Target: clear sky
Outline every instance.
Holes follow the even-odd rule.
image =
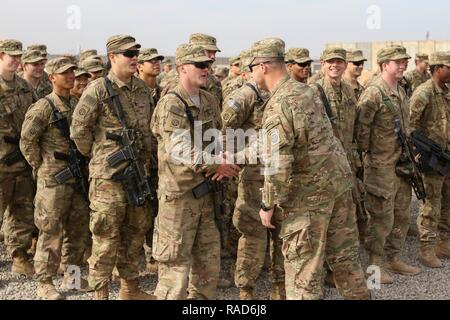
[[[179,44],[187,42],[190,33],[200,32],[216,36],[222,56],[237,55],[240,50],[248,48],[254,41],[267,37],[277,36],[286,41],[286,47],[309,47],[312,57],[318,57],[325,43],[334,42],[364,42],[390,40],[425,40],[428,31],[431,40],[450,40],[450,1],[440,0],[419,1],[415,0],[339,0],[192,0],[33,0],[1,0],[0,38],[14,38],[22,41],[25,46],[32,43],[46,43],[50,53],[78,53],[79,48],[94,48],[105,54],[106,39],[113,34],[131,34],[145,47],[157,47],[161,54],[172,55]]]

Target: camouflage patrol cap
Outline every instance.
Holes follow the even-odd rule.
[[[106,43],[108,53],[120,53],[125,51],[131,48],[136,47],[138,50],[141,46],[141,45],[137,43],[135,38],[131,36],[127,35],[116,35],[109,37],[107,40],[107,45]]]
[[[256,58],[280,58],[284,59],[285,55],[285,43],[282,39],[278,38],[265,38],[267,39],[260,40],[254,43],[250,49],[251,53],[252,61]]]
[[[19,41],[12,39],[6,39],[4,40],[0,40],[0,52],[6,53],[6,54],[14,56],[17,55],[21,55],[24,53],[22,49],[22,43]]]
[[[82,75],[86,75],[89,79],[91,76],[90,74],[86,69],[79,67],[75,70],[75,76],[76,78],[82,76]]]
[[[83,61],[82,61],[80,66],[85,69],[89,72],[95,72],[102,71],[104,70],[104,66],[102,62],[97,59],[96,59],[89,58]]]
[[[239,65],[240,63],[240,57],[238,56],[233,56],[235,57],[230,57],[229,60],[229,65],[231,66],[235,65]]]
[[[251,55],[251,50],[245,50],[241,51],[239,56],[240,60],[240,67],[241,71],[246,72],[250,72],[250,70],[248,67],[251,63],[252,58]]]
[[[313,61],[314,60],[309,57],[309,50],[305,48],[290,48],[286,53],[285,57],[285,61],[288,62],[293,61],[297,63],[304,63]]]
[[[41,54],[46,56],[47,54],[47,46],[44,44],[35,44],[27,46],[27,51],[33,50],[37,50],[41,52]]]
[[[60,58],[55,58],[48,61],[45,66],[45,71],[49,74],[60,74],[65,72],[70,69],[76,69],[77,67],[69,58],[65,57],[58,57]]]
[[[138,62],[141,63],[155,59],[162,60],[164,59],[164,57],[158,53],[157,49],[153,48],[148,48],[140,50],[140,53],[138,57]]]
[[[450,52],[448,51],[443,51],[439,52],[435,52],[430,55],[429,65],[444,65],[450,67]]]
[[[217,42],[215,37],[208,35],[200,33],[195,33],[190,35],[189,40],[189,44],[194,45],[200,45],[204,47],[204,49],[208,50],[221,52],[221,51],[217,46]]]
[[[35,63],[46,59],[39,50],[27,50],[22,56],[22,63],[25,64]]]
[[[172,65],[172,62],[170,58],[166,57],[162,60],[162,65]]]
[[[90,57],[98,55],[98,53],[96,49],[89,49],[81,52],[79,56],[80,61],[82,61]]]
[[[322,53],[320,59],[322,61],[327,61],[333,59],[340,59],[346,61],[346,50],[342,48],[338,47],[327,47]]]
[[[67,54],[69,53],[65,54],[62,54],[61,57],[64,57],[70,59],[73,64],[78,64],[77,57],[75,55],[71,54]]]
[[[205,52],[205,48],[199,45],[185,44],[181,44],[176,50],[175,57],[175,61],[177,66],[196,62],[213,62],[213,60],[208,57]]]
[[[410,59],[411,57],[407,54],[406,49],[405,47],[397,45],[393,46],[388,46],[381,49],[377,52],[377,63],[381,63],[390,60]]]
[[[416,53],[415,58],[415,60],[421,60],[428,61],[429,59],[429,58],[428,54],[422,53]]]
[[[362,50],[349,50],[346,52],[347,58],[347,62],[355,62],[368,61],[366,60],[368,59],[364,58]]]
[[[229,70],[226,66],[217,66],[214,71],[214,75],[219,76],[220,78],[220,76],[225,78],[228,74]]]

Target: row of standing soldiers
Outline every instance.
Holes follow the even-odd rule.
[[[364,87],[356,81],[365,60],[360,51],[347,52],[340,48],[327,48],[321,56],[322,72],[307,85],[311,61],[307,49],[292,49],[285,53],[283,41],[275,38],[259,41],[230,62],[233,74],[221,83],[208,72],[218,50],[215,38],[204,34],[192,34],[187,45],[181,45],[176,52],[176,68],[163,77],[158,76],[162,58],[155,49],[141,49],[132,36],[113,36],[108,39],[107,50],[111,69],[105,78],[103,64],[95,54],[77,65],[68,57],[53,59],[44,64],[48,79],[30,76],[46,59],[41,50],[28,50],[23,56],[24,79],[16,75],[22,52],[21,42],[13,40],[1,40],[1,97],[2,213],[6,212],[5,241],[13,258],[13,271],[29,275],[36,273],[38,296],[47,299],[62,299],[52,280],[60,266],[65,273],[64,281],[69,282],[68,266],[81,266],[92,237],[92,250],[89,254],[89,284],[82,278],[77,288],[86,291],[95,290],[96,299],[108,299],[108,284],[115,268],[121,280],[120,299],[154,299],[138,288],[138,263],[142,245],[146,242],[148,266],[158,264],[158,284],[154,294],[160,299],[212,299],[220,279],[220,238],[213,212],[215,198],[191,192],[205,185],[208,191],[223,178],[229,178],[225,184],[226,204],[229,219],[225,239],[228,253],[236,256],[234,279],[242,299],[253,299],[255,286],[268,252],[272,299],[322,299],[323,270],[327,271],[344,298],[370,298],[359,260],[357,222],[372,264],[381,267],[381,283],[393,283],[390,272],[414,275],[421,270],[405,263],[400,256],[409,225],[412,168],[397,132],[403,132],[409,140],[410,132],[419,132],[441,149],[435,165],[426,165],[427,152],[420,156],[424,188],[419,184],[419,198],[427,194],[418,219],[421,244],[420,261],[427,267],[442,267],[440,259],[450,257],[449,177],[448,173],[449,115],[448,89],[450,57],[447,53],[435,52],[430,61],[433,78],[413,86],[414,92],[410,103],[403,73],[410,57],[402,46],[386,47],[378,53],[380,72]],[[249,161],[253,146],[249,143],[231,153],[243,155],[245,166],[232,165],[223,154],[213,164],[200,161],[180,162],[173,154],[184,143],[178,132],[184,130],[194,135],[197,122],[203,129],[263,130],[270,143],[266,153],[270,165],[274,154],[281,156],[276,173],[262,175],[263,163]],[[39,231],[33,266],[27,254],[36,227]],[[346,67],[348,80],[342,79]]]

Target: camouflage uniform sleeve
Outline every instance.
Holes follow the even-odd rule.
[[[94,129],[99,113],[99,103],[101,100],[98,90],[93,86],[88,86],[76,106],[73,113],[72,120],[70,128],[71,138],[75,143],[79,151],[85,156],[90,156],[91,149],[93,142],[93,135]]]
[[[40,143],[40,140],[48,125],[50,114],[49,109],[43,107],[44,102],[40,101],[30,107],[25,117],[22,127],[20,141],[20,150],[26,160],[35,171],[39,168],[42,162]]]
[[[357,145],[359,150],[365,152],[369,150],[371,128],[374,118],[376,114],[379,109],[380,99],[380,94],[377,88],[372,87],[365,90],[363,94],[360,98],[358,102],[357,111],[357,116],[355,126],[355,133]]]
[[[278,108],[279,112],[272,112],[268,114],[263,126],[265,136],[263,161],[265,165],[264,172],[265,179],[262,198],[263,202],[266,206],[273,207],[275,204],[282,205],[287,201],[289,190],[289,183],[292,172],[292,167],[294,160],[293,149],[295,132],[294,131],[292,112],[287,102],[280,102]]]
[[[430,102],[430,95],[422,88],[418,88],[413,94],[410,103],[410,132],[413,132],[419,128],[422,115],[426,107]]]

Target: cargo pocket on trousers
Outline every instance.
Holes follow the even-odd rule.
[[[291,261],[304,256],[312,252],[312,246],[310,236],[310,227],[311,225],[309,216],[304,216],[298,217],[293,222],[285,221],[284,222],[280,233],[280,237],[283,242],[282,247],[282,251],[284,256],[287,261]]]
[[[172,262],[176,261],[178,259],[182,242],[181,236],[178,236],[175,238],[161,231],[159,227],[158,218],[157,218],[155,223],[154,230],[152,248],[153,246],[152,255],[156,261],[165,263]]]
[[[386,207],[386,200],[388,200],[390,196],[388,192],[374,185],[365,183],[367,184],[364,185],[366,190],[365,201],[366,207],[369,211],[374,212],[384,212],[384,211]]]
[[[113,223],[112,218],[107,215],[107,214],[95,212],[96,213],[91,213],[90,221],[89,224],[89,228],[92,233],[92,234],[99,235],[103,235],[108,233],[112,231],[112,227]]]

